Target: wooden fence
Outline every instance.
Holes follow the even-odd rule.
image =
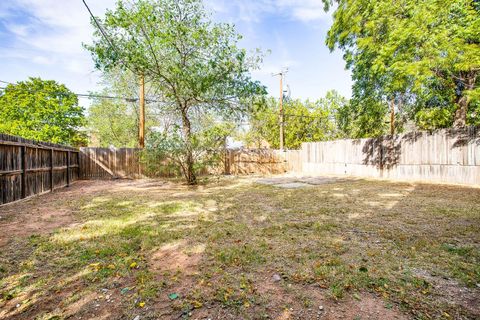
[[[414,132],[400,135],[366,139],[351,139],[322,142],[304,143],[301,150],[238,149],[225,151],[224,162],[215,167],[209,168],[208,172],[235,174],[275,174],[289,172],[294,172],[304,175],[330,174],[393,179],[480,185],[480,127],[471,127],[457,130],[451,129],[432,132]],[[140,160],[139,153],[140,149],[130,148],[83,148],[79,150],[59,145],[29,140],[18,137],[0,134],[0,205],[50,191],[65,186],[78,179],[144,178],[143,165]],[[168,165],[160,164],[159,176],[170,172],[161,170]]]
[[[301,153],[300,150],[277,150],[262,148],[264,149],[255,149],[239,148],[237,149],[229,149],[226,151],[225,162],[225,173],[238,175],[255,174],[262,174],[267,175],[276,174],[280,174],[288,172],[301,172],[302,164],[300,157]]]
[[[127,178],[134,179],[144,177],[143,172],[143,167],[139,156],[139,152],[142,149],[132,148],[103,148],[88,147],[84,148],[80,148],[80,179],[104,179]]]
[[[277,150],[265,149],[246,149],[240,148],[238,149],[232,149],[226,150],[225,159],[225,173],[238,175],[247,174],[277,174],[286,172],[285,160]]]
[[[77,149],[67,147],[55,144],[34,141],[4,134],[0,134],[0,205],[26,198],[31,196],[48,192],[61,187],[67,186],[79,177],[79,153]]]
[[[322,142],[304,143],[300,154],[301,170],[302,174],[314,175],[319,174],[328,174],[383,178],[397,180],[404,180],[451,183],[455,183],[471,185],[480,185],[480,127],[471,127],[463,129],[438,130],[433,132],[413,132],[400,135],[390,136],[368,139],[351,139]]]

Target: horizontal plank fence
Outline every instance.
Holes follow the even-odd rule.
[[[464,129],[445,129],[432,132],[414,132],[398,135],[366,139],[352,139],[318,142],[304,143],[300,152],[300,164],[295,164],[302,167],[302,174],[312,175],[327,174],[344,175],[402,180],[466,184],[467,185],[480,185],[480,127],[468,127]]]
[[[79,151],[76,149],[60,145],[24,139],[20,137],[3,134],[0,134],[0,205],[51,191],[55,189],[67,186],[79,178]]]
[[[143,171],[144,172],[139,153],[142,149],[134,148],[107,148],[85,147],[80,149],[80,179],[111,179],[124,178],[135,179],[144,177]]]

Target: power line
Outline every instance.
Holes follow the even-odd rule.
[[[283,112],[284,116],[302,118],[307,118],[316,119],[321,118],[318,116],[306,115],[302,115],[290,113]],[[278,112],[271,110],[263,110],[265,111],[260,111],[257,113],[266,113],[275,115],[279,115],[279,112]]]
[[[115,45],[114,43],[109,37],[106,32],[93,14],[85,0],[82,0],[83,3],[94,21],[95,24],[98,28],[99,29],[102,36],[107,42],[109,47],[118,54],[118,58],[122,56],[118,49]],[[122,65],[133,73],[135,74],[137,73],[128,66],[123,59],[120,58],[119,61]]]
[[[88,11],[94,22],[100,31],[100,32],[103,37],[107,42],[110,49],[114,51],[118,54],[119,60],[119,61],[125,68],[129,70],[134,74],[136,74],[136,72],[130,68],[129,67],[120,57],[122,56],[119,51],[118,49],[113,42],[108,36],[107,34],[101,25],[93,14],[85,0],[82,0],[83,3]],[[138,100],[140,100],[140,97],[138,97]]]
[[[105,95],[90,94],[80,93],[76,93],[72,92],[72,94],[80,98],[92,98],[105,99],[120,100],[124,100],[128,102],[136,102],[140,100],[137,98]],[[284,116],[289,117],[304,118],[315,119],[319,119],[319,116],[305,115],[301,115],[284,112]],[[168,103],[167,101],[163,101],[154,99],[146,99],[145,98],[146,102],[155,103]],[[270,110],[264,110],[259,113],[266,113],[276,115],[278,115],[278,113],[274,111]],[[32,90],[24,89],[22,90],[30,93],[43,91],[41,90]],[[11,86],[16,84],[6,81],[0,80],[0,83],[10,84]],[[52,93],[62,95],[66,94],[63,92],[49,92]],[[0,87],[0,89],[6,89],[6,87]]]
[[[83,3],[87,9],[90,15],[99,29],[101,33],[105,39],[108,43],[112,50],[117,51],[116,48],[111,40],[110,40],[101,26],[98,22],[96,18],[93,14],[89,7],[85,1],[86,0],[82,0]]]
[[[72,92],[71,94],[75,95],[80,98],[94,98],[105,99],[120,100],[124,100],[128,102],[136,102],[140,99],[137,98],[127,97],[114,96],[104,95],[88,94],[82,93],[76,93]],[[151,99],[145,99],[146,102],[163,103],[168,103],[165,101],[163,101]],[[22,89],[22,91],[23,91],[32,93],[44,91],[42,90],[34,90]],[[49,93],[61,95],[68,95],[67,93],[63,92],[49,92]],[[15,84],[8,82],[0,80],[1,83],[12,84],[10,85],[15,85]],[[0,87],[0,89],[4,90],[8,88],[6,87]]]

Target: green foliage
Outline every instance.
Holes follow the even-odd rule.
[[[452,126],[453,119],[452,115],[453,111],[446,108],[429,108],[420,110],[416,113],[416,122],[418,126],[422,129],[427,130],[433,130],[437,128],[444,128]]]
[[[91,133],[91,144],[103,147],[113,146],[122,147],[136,147],[138,144],[138,137],[139,105],[138,101],[129,101],[118,99],[114,99],[94,98],[88,112],[88,126]],[[101,91],[94,93],[98,96],[136,97],[138,86],[138,79],[130,72],[124,72],[118,69],[113,69],[103,75],[102,83],[104,87]],[[147,123],[146,130],[148,130],[152,117],[149,115]]]
[[[328,33],[327,44],[332,50],[337,46],[345,52],[344,57],[348,67],[352,69],[352,76],[354,81],[352,105],[357,116],[364,115],[379,122],[383,116],[378,113],[379,108],[375,104],[384,104],[386,111],[389,100],[395,99],[396,104],[407,119],[414,120],[420,128],[432,128],[448,126],[452,124],[459,126],[478,123],[478,114],[471,110],[476,108],[479,94],[480,52],[480,11],[478,1],[466,0],[406,0],[398,1],[380,0],[376,1],[364,0],[337,0],[337,8],[334,13],[334,22]],[[369,128],[364,128],[362,135],[375,135]],[[331,5],[333,1],[323,0]]]
[[[254,95],[262,94],[266,91],[259,83],[251,80],[249,71],[257,67],[261,59],[257,54],[249,58],[244,50],[236,46],[241,38],[232,25],[210,22],[210,16],[200,0],[139,0],[132,4],[118,0],[116,9],[107,11],[105,18],[100,20],[111,40],[107,40],[101,36],[100,31],[96,28],[93,45],[86,45],[99,69],[108,70],[118,67],[127,68],[137,74],[144,74],[146,79],[166,101],[173,104],[172,113],[181,120],[181,136],[185,144],[186,180],[193,185],[195,181],[190,119],[193,113],[200,113],[212,110],[230,116],[244,113],[250,104],[244,102]]]
[[[136,147],[138,144],[138,116],[134,104],[122,101],[106,99],[96,99],[89,108],[88,121],[88,125],[92,136],[91,141],[93,145],[97,145],[103,147],[113,146],[122,147]],[[108,94],[109,90],[104,90],[97,93],[101,95]]]
[[[13,84],[9,84],[0,96],[0,132],[13,135],[17,135],[25,138],[48,142],[66,144],[75,146],[82,145],[86,143],[85,135],[78,130],[85,124],[85,119],[83,113],[83,108],[78,105],[78,97],[63,85],[51,80],[43,80],[39,78],[30,78],[29,80]]]
[[[168,175],[168,174],[176,176],[185,175],[187,169],[186,148],[191,148],[193,159],[195,164],[193,169],[198,173],[204,173],[210,169],[216,168],[221,161],[226,142],[226,138],[231,135],[234,128],[234,124],[228,122],[216,123],[212,117],[204,117],[194,120],[194,130],[189,144],[185,143],[182,136],[180,125],[173,125],[169,130],[160,132],[156,131],[152,131],[147,137],[146,142],[146,148],[142,154],[142,160],[146,166],[146,173],[151,176]]]
[[[330,140],[346,136],[348,124],[344,110],[348,109],[348,104],[347,100],[334,91],[329,91],[325,97],[314,102],[297,100],[285,101],[283,105],[284,111],[284,130],[285,148],[290,149],[296,149],[300,148],[302,142]],[[280,121],[278,107],[278,102],[273,98],[269,98],[264,104],[257,106],[257,110],[253,112],[250,121],[251,125],[248,131],[243,138],[246,143],[255,147],[261,147],[264,142],[268,142],[269,146],[273,148],[279,148],[279,143]]]

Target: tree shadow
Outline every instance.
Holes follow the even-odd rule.
[[[364,156],[362,164],[367,165],[375,166],[375,167],[381,170],[385,169],[389,170],[396,166],[399,162],[401,149],[401,141],[398,136],[387,136],[383,137],[366,139],[363,145],[362,150]]]
[[[135,193],[129,183],[118,181],[109,184],[119,184],[120,188],[106,184],[98,193],[81,195],[85,186],[72,186],[78,197],[59,204],[60,194],[54,194],[58,199],[43,204],[56,210],[63,205],[76,212],[75,220],[54,232],[20,237],[8,242],[0,251],[0,318],[18,319],[78,317],[89,318],[133,318],[132,312],[141,313],[143,309],[137,305],[140,301],[155,297],[162,289],[163,284],[175,276],[180,279],[185,271],[181,263],[172,270],[170,265],[175,257],[181,260],[187,259],[190,246],[197,251],[196,259],[200,260],[204,254],[198,250],[202,240],[188,237],[198,225],[200,219],[207,219],[210,212],[216,211],[216,205],[202,193],[194,199],[189,191],[179,195],[177,188],[167,189],[163,184],[153,183],[149,186],[158,188],[145,195],[145,189],[139,188]],[[188,254],[180,253],[156,261],[157,273],[150,265],[149,255],[158,251],[160,247],[176,242],[180,239],[186,239],[182,249]],[[35,211],[35,202],[31,202],[29,209],[26,203],[23,209]],[[184,264],[191,269],[196,265]],[[12,264],[7,262],[12,259],[16,262]]]
[[[472,127],[461,128],[457,129],[453,128],[446,130],[446,135],[449,139],[453,139],[455,140],[452,145],[452,149],[455,148],[465,147],[471,143],[480,146],[480,127],[470,126]]]
[[[424,143],[428,146],[432,138],[440,145],[445,145],[446,149],[440,152],[448,153],[454,150],[471,145],[480,146],[480,132],[479,128],[474,126],[457,129],[442,129],[430,132],[424,131],[416,131],[398,135],[392,135],[373,138],[352,140],[353,146],[363,145],[362,148],[363,157],[362,164],[374,166],[380,170],[391,170],[401,163],[402,153],[406,146],[418,143]],[[427,157],[441,157],[441,154],[433,154],[432,150],[423,148],[421,151],[426,153]],[[418,163],[422,163],[436,165],[441,165],[440,160],[432,163],[431,160],[427,163],[420,159]],[[423,158],[423,154],[418,155],[410,153],[406,156],[413,157],[419,156]],[[468,149],[461,152],[466,154],[470,152]],[[448,158],[447,153],[443,156]],[[462,156],[466,158],[467,154]]]

